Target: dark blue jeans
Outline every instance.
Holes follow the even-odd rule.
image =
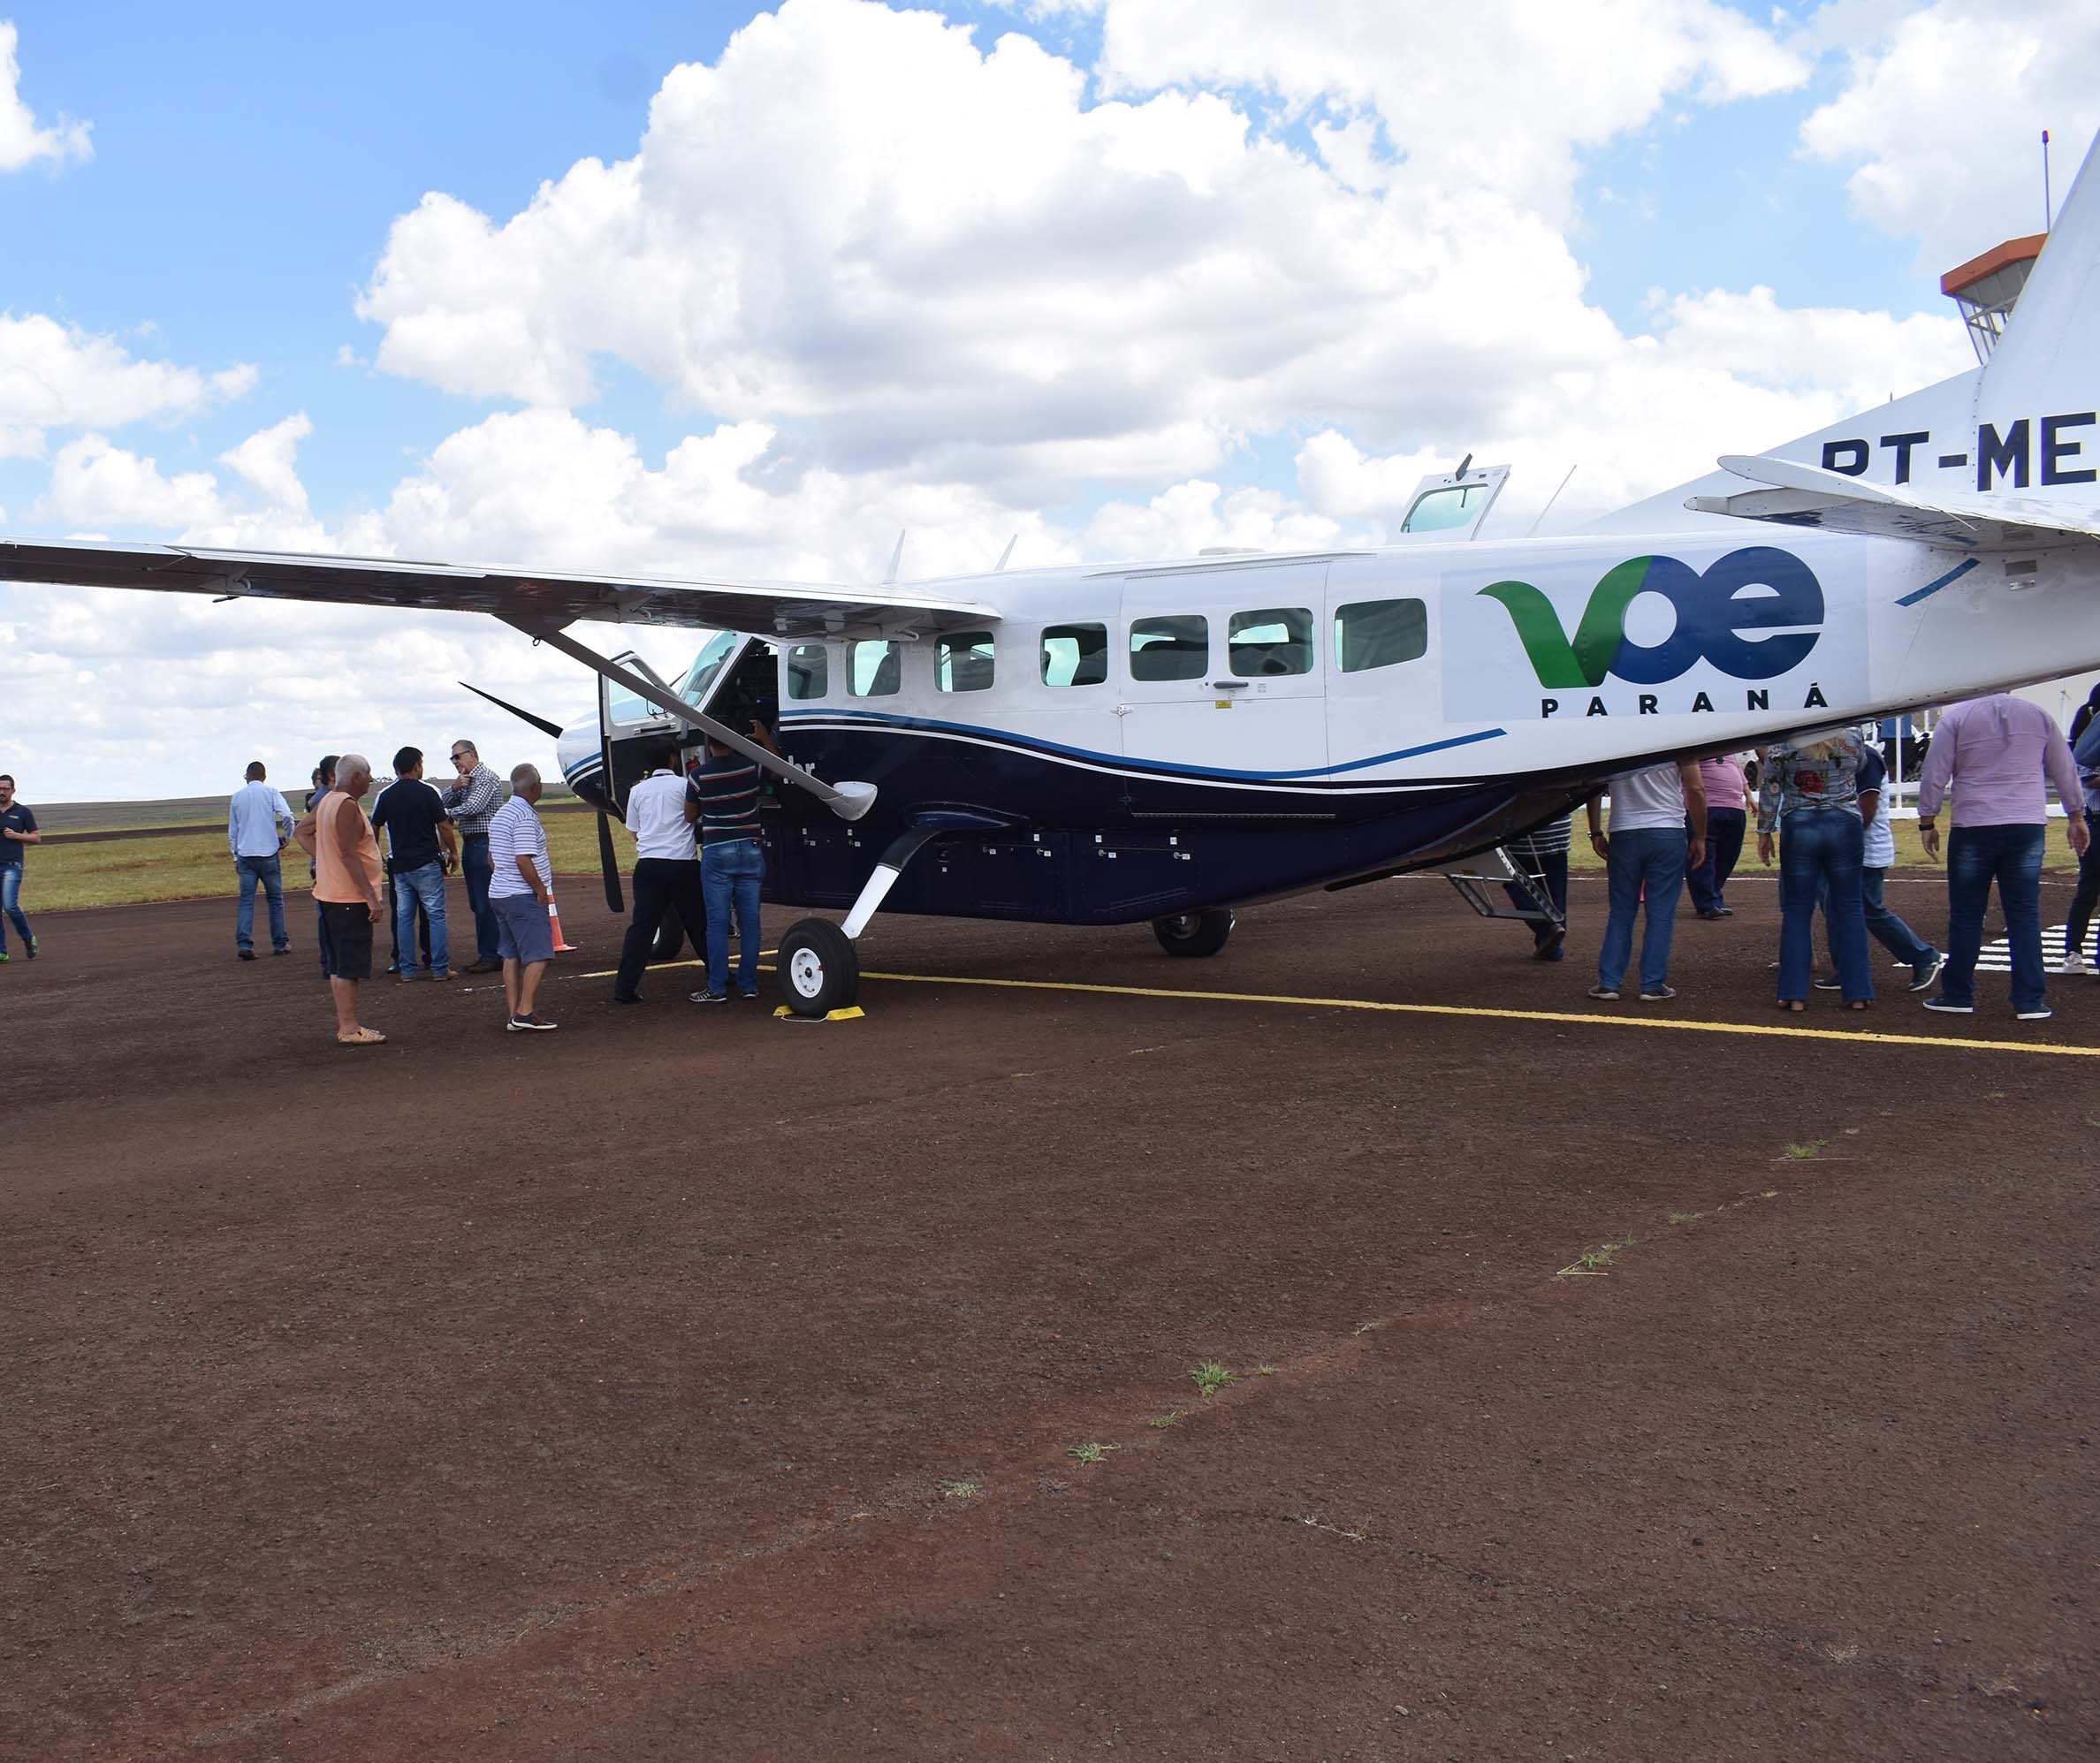
[[[1808,999],[1813,969],[1813,925],[1819,898],[1825,898],[1830,952],[1847,1002],[1873,999],[1875,993],[1868,954],[1862,892],[1864,827],[1857,816],[1841,809],[1802,808],[1785,816],[1781,825],[1780,852],[1781,937],[1777,995],[1781,1001]]]
[[[493,868],[486,833],[461,835],[461,868],[468,901],[475,925],[476,960],[483,962],[498,961],[497,917],[489,902],[489,889]]]
[[[1609,916],[1599,958],[1599,984],[1602,989],[1618,991],[1631,957],[1634,919],[1645,899],[1646,921],[1640,956],[1640,990],[1650,993],[1666,986],[1676,912],[1683,889],[1688,837],[1681,827],[1637,828],[1609,832],[1607,854]]]
[[[1943,997],[1952,1004],[1973,1006],[1974,965],[1982,946],[1983,923],[1994,880],[2006,926],[2012,966],[2012,999],[2016,1012],[2045,1008],[2046,989],[2041,937],[2039,891],[2046,832],[2042,825],[2016,824],[1952,828],[1948,837],[1949,926],[1946,964],[1940,984]]]
[[[235,857],[240,887],[237,916],[237,948],[252,951],[255,893],[259,884],[266,898],[272,948],[281,951],[289,946],[281,878],[281,860],[278,855]]]
[[[1866,930],[1899,961],[1910,966],[1921,976],[1937,952],[1918,937],[1902,918],[1887,907],[1884,900],[1885,868],[1863,867],[1861,872],[1861,897]],[[1824,911],[1828,933],[1830,910],[1826,888],[1818,900]],[[1830,950],[1831,967],[1835,970],[1836,958],[1834,942]]]
[[[1708,812],[1705,850],[1701,863],[1687,871],[1685,881],[1696,912],[1708,913],[1724,907],[1724,886],[1734,870],[1744,844],[1747,817],[1745,809],[1709,809]]]
[[[760,931],[761,889],[765,868],[764,853],[755,840],[744,840],[728,843],[707,843],[702,851],[702,883],[706,915],[708,991],[726,996],[728,989],[728,941],[731,911],[734,905],[740,950],[737,988],[747,994],[757,992]]]
[[[2068,915],[2066,944],[2066,954],[2082,953],[2088,930],[2096,905],[2100,907],[2100,837],[2096,837],[2080,859],[2079,879]],[[2089,814],[2089,818],[2099,818]]]

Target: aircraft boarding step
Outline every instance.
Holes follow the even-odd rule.
[[[1556,910],[1540,878],[1511,857],[1506,847],[1495,847],[1490,855],[1502,871],[1493,875],[1472,871],[1445,872],[1445,877],[1480,916],[1532,923],[1548,923],[1557,926],[1564,923],[1564,916]],[[1498,891],[1506,885],[1513,886],[1531,903],[1523,909],[1511,908]]]

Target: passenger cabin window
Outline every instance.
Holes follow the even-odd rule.
[[[1335,650],[1339,672],[1351,673],[1388,666],[1420,657],[1427,653],[1427,604],[1419,599],[1403,598],[1344,604],[1336,609],[1335,622]]]
[[[1101,623],[1054,625],[1042,631],[1040,652],[1040,674],[1044,684],[1054,687],[1092,686],[1107,682],[1107,628]]]
[[[1312,614],[1307,608],[1262,609],[1232,614],[1229,627],[1229,665],[1233,675],[1252,678],[1295,675],[1311,673],[1313,665]]]
[[[902,654],[900,643],[894,640],[856,640],[849,645],[849,692],[856,698],[897,695],[901,687]]]
[[[1454,486],[1429,490],[1417,499],[1403,523],[1403,533],[1417,533],[1439,530],[1467,524],[1472,520],[1489,493],[1490,485]]]
[[[947,634],[936,639],[935,677],[937,688],[943,692],[969,692],[991,688],[994,677],[994,639],[992,632],[979,630]]]
[[[1136,620],[1130,626],[1130,675],[1135,681],[1166,681],[1202,678],[1208,666],[1207,619],[1199,615],[1173,615]]]
[[[824,644],[802,644],[790,647],[786,655],[787,696],[794,702],[824,698],[828,691],[828,651]]]

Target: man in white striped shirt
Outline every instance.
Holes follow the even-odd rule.
[[[516,766],[511,774],[512,795],[490,819],[489,836],[491,870],[489,901],[497,915],[510,1031],[551,1030],[558,1025],[536,1014],[536,992],[554,951],[550,921],[552,869],[545,833],[533,806],[542,795],[542,780],[536,768],[528,764]]]

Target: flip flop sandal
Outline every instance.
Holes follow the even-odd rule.
[[[337,1045],[346,1046],[368,1045],[384,1044],[388,1037],[381,1032],[368,1029],[361,1029],[354,1036],[346,1037],[338,1034]]]

